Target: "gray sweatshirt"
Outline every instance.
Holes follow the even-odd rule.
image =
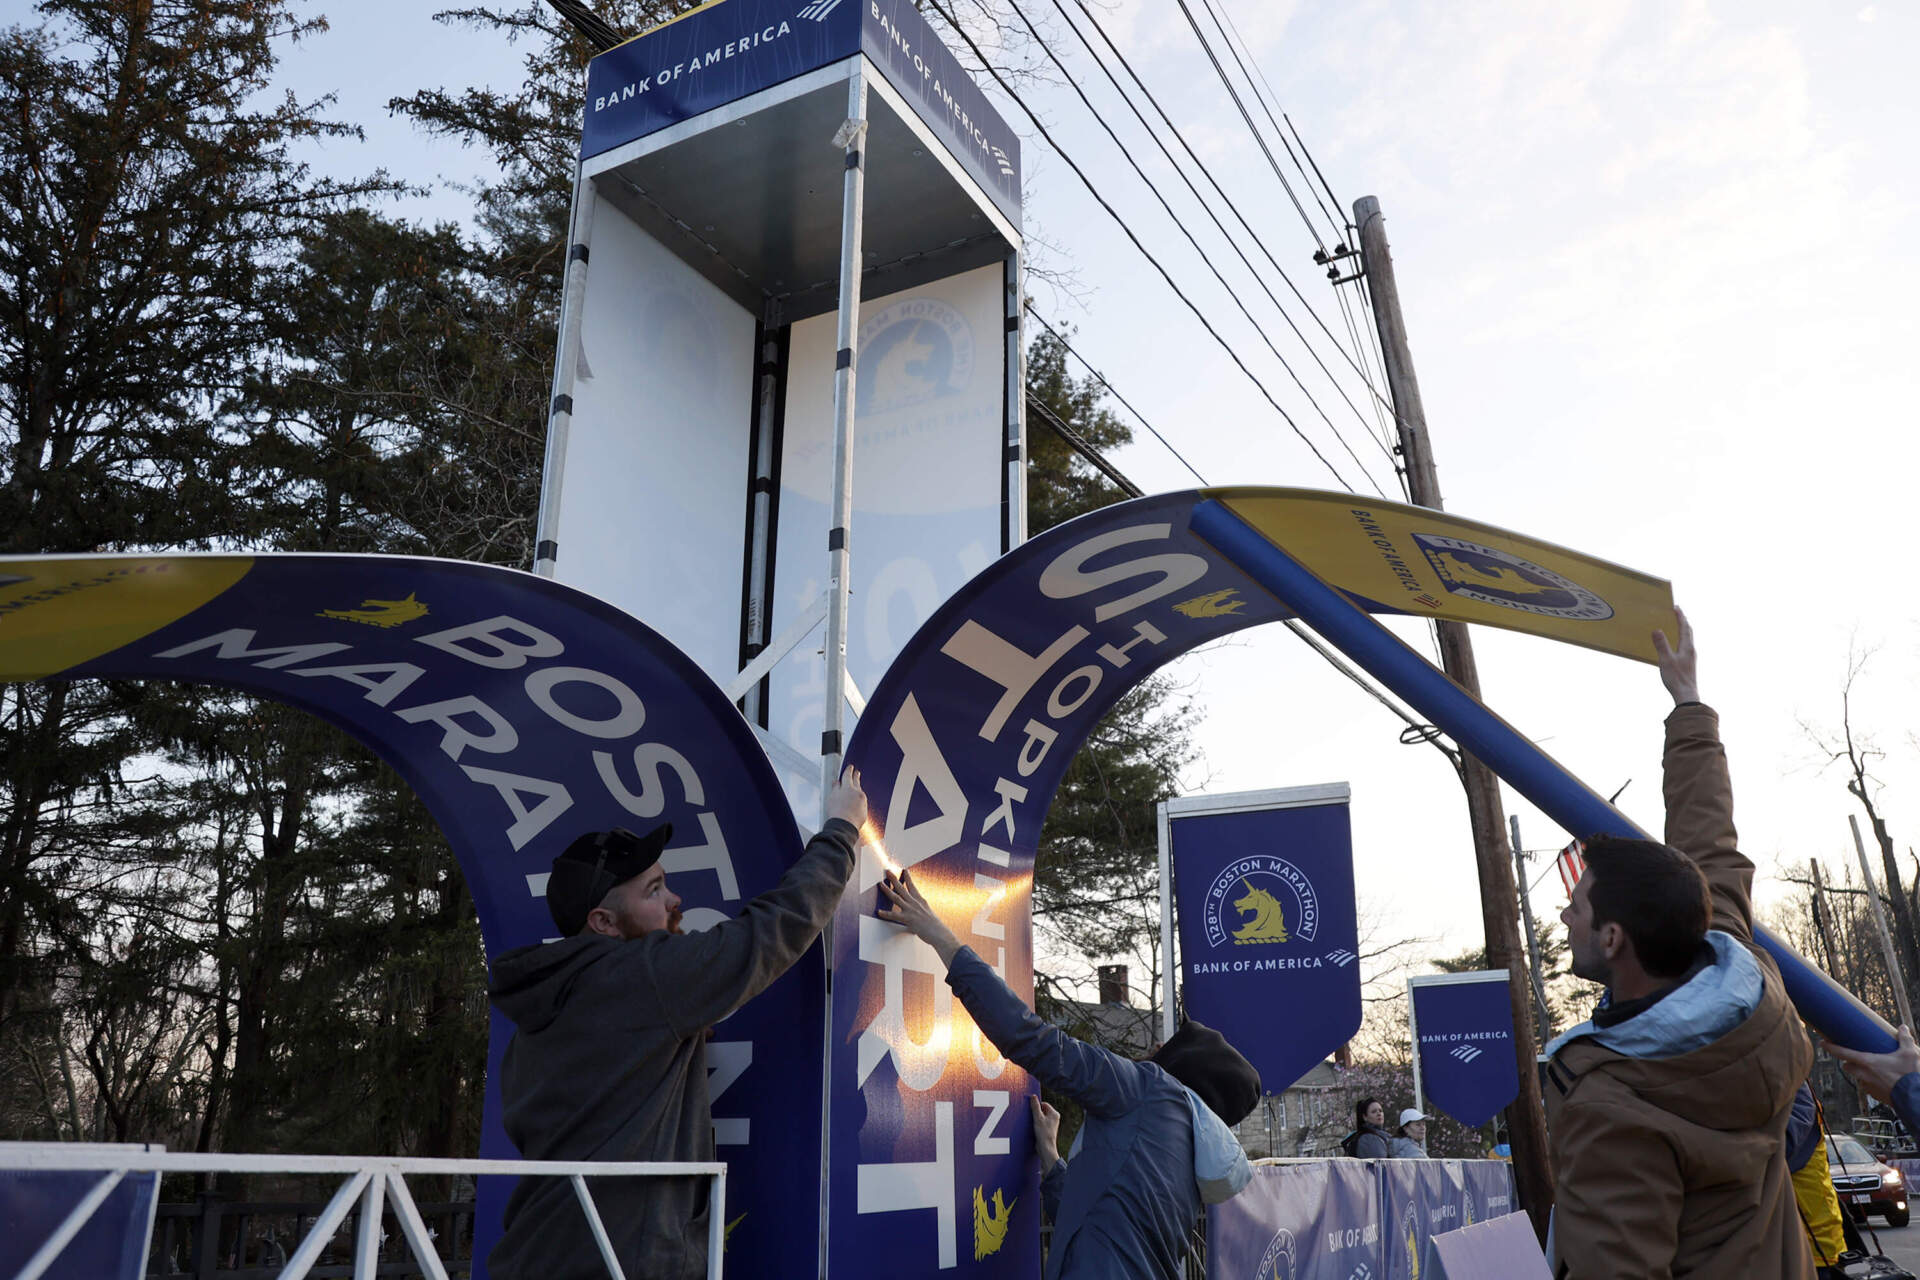
[[[766,988],[807,951],[830,918],[852,869],[857,831],[845,821],[831,820],[774,888],[748,903],[737,917],[704,931],[680,935],[657,932],[629,941],[588,934],[505,952],[493,960],[489,997],[516,1028],[503,1059],[500,1082],[504,1127],[524,1157],[533,1159],[631,1161],[712,1161],[715,1153],[704,1055],[705,1031]],[[587,1183],[624,1270],[632,1280],[689,1280],[706,1275],[707,1180],[610,1178]],[[523,1178],[508,1200],[502,1237],[487,1259],[493,1280],[599,1280],[608,1274],[573,1192],[565,1178]]]

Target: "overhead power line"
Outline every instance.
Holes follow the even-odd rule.
[[[1208,59],[1266,159],[1275,176],[1287,194],[1317,246],[1324,253],[1327,247],[1271,151],[1239,94],[1185,0],[1175,0],[1178,6]]]
[[[1122,154],[1129,166],[1147,187],[1167,215],[1269,350],[1334,435],[1362,475],[1380,493],[1379,485],[1368,472],[1365,465],[1287,360],[1279,351],[1271,336],[1253,315],[1246,304],[1199,243],[1183,219],[1175,212],[1159,187],[1144,171],[1098,109],[1094,107],[1083,90],[1020,6],[1017,0],[1009,0],[1010,7],[1050,62],[1066,79],[1069,86]],[[1105,66],[1100,64],[1102,70],[1143,128],[1147,130],[1170,164],[1174,163],[1171,155],[1136,107],[1126,96]],[[1203,199],[1202,206],[1251,274],[1254,269]],[[1176,164],[1175,170],[1198,200],[1200,195]],[[1266,290],[1268,298],[1279,308],[1279,303],[1270,290]],[[1082,43],[1092,55],[1091,46],[1081,37]],[[1265,291],[1266,285],[1255,275],[1256,281]]]
[[[1187,155],[1253,242],[1255,246],[1347,364],[1361,379],[1376,402],[1391,412],[1393,407],[1367,370],[1356,361],[1281,265],[1237,205],[1197,154],[1127,58],[1108,34],[1092,10],[1083,6],[1081,14],[1137,87]],[[1059,0],[1053,1],[1069,24],[1073,26]]]
[[[1088,372],[1106,391],[1114,396],[1142,426],[1160,442],[1203,487],[1208,483],[1192,464],[1131,404],[1068,340],[1062,332],[1046,320],[1029,300],[1022,303],[1028,314],[1033,316]]]
[[[1202,0],[1242,76],[1246,80],[1274,133],[1288,154],[1313,200],[1332,228],[1336,241],[1343,241],[1342,233],[1346,220],[1335,216],[1328,211],[1299,157],[1274,117],[1274,110],[1265,99],[1235,44],[1238,33],[1236,26],[1229,32],[1231,20],[1225,13],[1225,6],[1212,0]],[[1250,47],[1247,51],[1247,61],[1252,59]],[[1239,45],[1246,47],[1243,38]]]
[[[1441,741],[1441,731],[1435,726],[1420,721],[1296,619],[1288,618],[1281,620],[1288,629],[1338,671],[1406,724],[1399,738],[1404,745],[1431,744],[1459,768],[1460,760],[1457,749]],[[1027,406],[1041,415],[1043,423],[1131,499],[1143,496],[1144,491],[1039,397],[1027,395]],[[1100,374],[1087,366],[1104,389],[1125,403],[1119,392]],[[1139,421],[1159,439],[1159,434],[1145,418]],[[1208,483],[1195,472],[1203,486]],[[1044,326],[1047,322],[1034,313]]]
[[[1174,280],[1162,263],[1145,246],[1127,223],[1094,186],[1080,167],[1058,143],[1036,114],[1002,74],[987,59],[977,44],[939,0],[930,0],[933,7],[968,46],[973,55],[1022,111],[1053,150],[1069,167],[1088,192],[1121,229],[1134,246],[1149,262],[1207,332],[1316,457],[1346,490],[1355,492],[1352,486],[1303,431],[1270,391]]]
[[[1026,398],[1028,408],[1038,413],[1049,428],[1091,465],[1097,469],[1130,498],[1144,497],[1144,490],[1128,478],[1075,429],[1058,415],[1043,401],[1029,393]]]
[[[595,14],[580,0],[547,0],[548,4],[599,52],[605,52],[624,42],[625,38],[618,31]]]

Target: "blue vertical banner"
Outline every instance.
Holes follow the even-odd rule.
[[[1381,1274],[1382,1254],[1380,1182],[1375,1168],[1366,1162],[1331,1160],[1310,1163],[1255,1166],[1253,1179],[1239,1195],[1207,1210],[1207,1280],[1344,1280]]]
[[[1519,1085],[1515,1055],[1509,973],[1503,969],[1424,976],[1409,979],[1410,1012],[1421,1090],[1427,1103],[1472,1128],[1485,1123],[1517,1097]]]
[[[1163,806],[1178,923],[1185,1013],[1222,1033],[1257,1069],[1268,1092],[1279,1093],[1353,1036],[1362,1022],[1362,1005],[1348,787],[1338,784],[1173,800]]]

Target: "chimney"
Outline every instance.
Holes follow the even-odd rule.
[[[1123,963],[1097,966],[1099,997],[1101,1003],[1129,1004],[1128,967]]]

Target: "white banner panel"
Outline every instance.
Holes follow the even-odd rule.
[[[869,694],[900,648],[937,606],[1000,553],[1004,429],[1004,267],[995,264],[862,304],[858,337],[852,528],[853,597],[848,640],[848,669],[859,688]],[[777,634],[825,589],[831,480],[835,315],[828,313],[792,325],[771,632]],[[768,728],[811,759],[819,754],[825,674],[820,632],[773,672]],[[782,772],[800,814],[817,810],[817,778]]]
[[[754,369],[755,319],[603,199],[595,210],[579,366],[571,391],[574,407],[561,491],[556,578],[620,606],[666,636],[723,687],[739,669],[741,595]]]

